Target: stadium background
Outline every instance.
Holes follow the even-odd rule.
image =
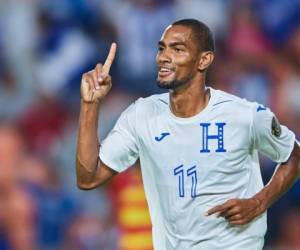
[[[300,137],[300,0],[101,0],[0,0],[0,244],[0,249],[32,250],[36,249],[47,250],[69,249],[74,250],[151,250],[151,228],[138,167],[132,168],[109,183],[103,188],[87,192],[76,189],[74,161],[79,105],[79,88],[81,74],[105,59],[111,42],[116,41],[119,46],[111,74],[113,78],[113,88],[101,107],[101,126],[99,132],[102,139],[111,128],[122,110],[132,101],[140,96],[146,96],[159,91],[156,87],[154,58],[158,40],[166,25],[180,18],[192,17],[206,22],[214,32],[217,46],[216,60],[209,73],[207,84],[249,99],[255,100],[271,108],[277,115],[280,121],[290,127]],[[268,211],[268,230],[265,249],[273,250],[280,249],[289,250],[300,249],[300,181]],[[262,156],[261,160],[263,176],[265,183],[273,173],[275,165]]]

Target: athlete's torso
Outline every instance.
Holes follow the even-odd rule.
[[[208,209],[229,199],[250,197],[262,188],[262,183],[256,154],[251,148],[250,127],[250,106],[238,99],[233,98],[229,95],[222,96],[220,92],[214,92],[214,99],[201,113],[194,117],[187,119],[176,118],[170,113],[168,103],[168,95],[153,96],[152,101],[156,103],[145,117],[145,119],[141,119],[138,129],[140,144],[140,158],[142,169],[146,169],[144,179],[148,178],[148,171],[152,172],[153,178],[157,191],[159,205],[153,205],[161,210],[165,228],[167,244],[172,249],[206,249],[206,241],[219,239],[223,248],[228,235],[237,233],[238,228],[230,228],[229,224],[222,218],[217,218],[213,216],[204,216]],[[262,217],[259,230],[252,231],[254,237],[264,235],[266,229],[265,220]],[[152,186],[148,193],[152,191]]]
[[[212,249],[217,250],[242,249],[257,250],[262,248],[264,235],[266,230],[266,218],[265,213],[246,225],[242,226],[231,226],[223,217],[205,216],[207,210],[230,199],[251,197],[263,187],[258,160],[258,151],[264,153],[271,159],[279,163],[287,161],[294,145],[295,135],[287,128],[277,123],[273,113],[268,109],[256,103],[250,102],[224,92],[210,88],[211,97],[207,106],[196,116],[188,118],[179,118],[174,116],[169,109],[169,94],[154,95],[147,98],[141,98],[124,111],[113,129],[101,145],[100,158],[108,166],[118,172],[124,171],[140,158],[143,180],[153,227],[153,238],[155,250],[191,250]]]

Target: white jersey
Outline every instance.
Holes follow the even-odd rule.
[[[219,90],[210,89],[211,97],[205,109],[195,116],[188,118],[180,118],[173,115],[169,107],[169,94],[161,94],[139,99],[126,110],[122,114],[113,129],[101,145],[100,158],[108,166],[118,172],[122,172],[132,165],[139,157],[141,165],[143,181],[153,227],[153,240],[155,250],[208,250],[247,249],[251,250],[262,249],[266,230],[266,213],[245,226],[232,226],[222,217],[218,218],[214,215],[206,216],[206,212],[211,208],[233,198],[249,198],[261,190],[263,186],[258,159],[258,150],[276,162],[286,162],[294,146],[295,136],[288,128],[279,125],[273,113],[262,105],[244,100]]]

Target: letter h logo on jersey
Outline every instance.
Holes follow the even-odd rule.
[[[216,148],[215,152],[226,152],[226,150],[224,147],[224,126],[227,124],[223,122],[224,123],[215,123],[215,124],[217,127],[217,134],[213,135],[210,135],[209,132],[209,128],[211,124],[212,123],[200,123],[200,125],[202,128],[202,148],[200,151],[200,153],[209,153],[210,151],[208,144],[209,140],[217,140],[217,150]]]

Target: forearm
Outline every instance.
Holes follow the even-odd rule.
[[[77,181],[80,181],[90,179],[95,175],[97,168],[98,162],[99,146],[99,142],[97,133],[98,129],[98,122],[100,103],[88,103],[81,101],[81,106],[79,120],[79,128],[77,145],[76,160],[76,167]]]
[[[271,205],[285,193],[286,193],[291,186],[296,182],[299,177],[300,173],[300,152],[299,148],[296,144],[290,158],[286,163],[282,164],[277,167],[275,172],[268,184],[258,193],[253,197],[259,200],[259,202],[264,209],[264,210],[268,209]]]
[[[111,77],[109,73],[110,68],[115,56],[116,50],[116,44],[112,43],[110,51],[104,65],[98,63],[94,69],[87,72],[82,75],[81,83],[80,87],[81,103],[79,122],[79,128],[77,144],[76,159],[76,166],[77,184],[80,189],[91,189],[103,183],[117,173],[111,169],[99,160],[99,157],[100,143],[97,136],[99,112],[101,100],[105,97],[111,88],[112,84]]]

